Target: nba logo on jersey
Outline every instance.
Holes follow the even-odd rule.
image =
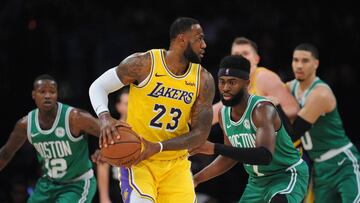
[[[248,119],[245,119],[244,122],[244,127],[249,130],[250,128],[250,123]]]
[[[65,129],[62,127],[57,127],[55,130],[55,135],[60,138],[62,138],[65,134]]]

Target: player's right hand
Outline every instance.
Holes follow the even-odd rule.
[[[160,152],[160,145],[157,143],[155,143],[148,141],[145,139],[141,137],[140,136],[142,144],[143,147],[141,153],[139,157],[132,165],[135,165],[139,163],[143,160],[145,160],[156,154]]]
[[[194,188],[196,188],[198,184],[198,183],[194,181]]]
[[[126,123],[122,121],[117,120],[111,117],[112,116],[108,113],[110,112],[104,112],[99,115],[100,124],[100,128],[99,147],[102,148],[103,146],[106,147],[111,144],[113,144],[115,143],[115,139],[120,139],[120,136],[117,129],[118,126],[126,127],[130,128],[130,126]]]
[[[198,174],[196,174],[193,176],[193,180],[194,188],[196,188],[200,182],[198,180]]]

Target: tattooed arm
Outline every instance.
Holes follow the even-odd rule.
[[[143,81],[149,75],[151,67],[151,61],[150,52],[145,53],[136,53],[130,56],[125,59],[115,68],[111,69],[107,71],[97,79],[93,83],[90,87],[89,92],[90,99],[94,109],[98,116],[100,121],[100,147],[105,146],[106,148],[108,144],[114,143],[114,137],[120,137],[116,129],[116,125],[124,125],[124,123],[121,123],[117,120],[111,117],[108,108],[108,94],[119,89],[125,85],[132,83],[137,84]]]
[[[10,135],[10,136],[7,142],[0,150],[0,171],[5,167],[12,158],[14,155],[18,150],[25,142],[27,138],[27,116],[18,121]]]
[[[201,171],[194,175],[194,183],[195,187],[199,184],[223,174],[232,168],[237,162],[236,160],[220,155],[216,158],[216,159],[203,169]],[[225,135],[224,127],[222,122],[221,109],[222,107],[218,110],[217,115],[218,119],[217,119],[222,130],[224,139],[224,145],[229,146],[231,146],[231,144],[226,134]],[[207,150],[208,146],[213,144],[208,141],[205,144],[198,148],[194,150],[193,154],[199,153],[203,150]],[[222,105],[221,101],[219,103]]]
[[[151,53],[148,52],[144,53],[137,53],[133,54],[126,58],[120,63],[116,69],[116,71],[117,75],[123,84],[126,85],[133,83],[136,84],[141,83],[149,75],[151,67],[151,59],[150,54]]]
[[[215,89],[214,80],[210,73],[203,68],[202,68],[199,94],[192,108],[191,117],[191,131],[184,135],[168,140],[162,142],[164,151],[170,150],[174,150],[191,149],[197,147],[201,145],[206,141],[211,129],[211,125],[213,112],[212,107],[212,103],[215,93]]]

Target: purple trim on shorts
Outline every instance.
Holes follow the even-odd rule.
[[[124,202],[125,203],[130,203],[130,196],[133,189],[132,188],[129,184],[129,177],[128,170],[126,168],[122,167],[120,167],[120,175],[121,173],[120,182],[121,182],[120,186],[122,198]],[[127,195],[124,194],[127,193]],[[125,198],[126,196],[126,200]]]
[[[121,191],[124,198],[123,190],[125,192],[127,189],[128,193],[128,197],[126,202],[123,197],[124,203],[129,203],[130,197],[131,191],[132,193],[133,188],[142,196],[146,197],[150,199],[154,202],[155,202],[154,198],[152,196],[145,194],[141,193],[139,189],[135,184],[133,180],[133,174],[131,168],[120,167],[121,179]],[[130,173],[130,181],[129,178],[129,171]]]

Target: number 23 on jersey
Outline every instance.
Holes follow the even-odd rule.
[[[167,109],[166,108],[164,105],[160,104],[155,104],[154,109],[153,107],[153,112],[155,112],[154,116],[151,120],[150,123],[150,127],[155,128],[162,129],[164,126],[166,131],[171,131],[171,132],[176,130],[178,126],[179,122],[179,120],[182,114],[181,110],[177,108],[173,108]],[[167,123],[163,123],[162,118],[166,115],[170,115],[171,117],[171,121]]]

